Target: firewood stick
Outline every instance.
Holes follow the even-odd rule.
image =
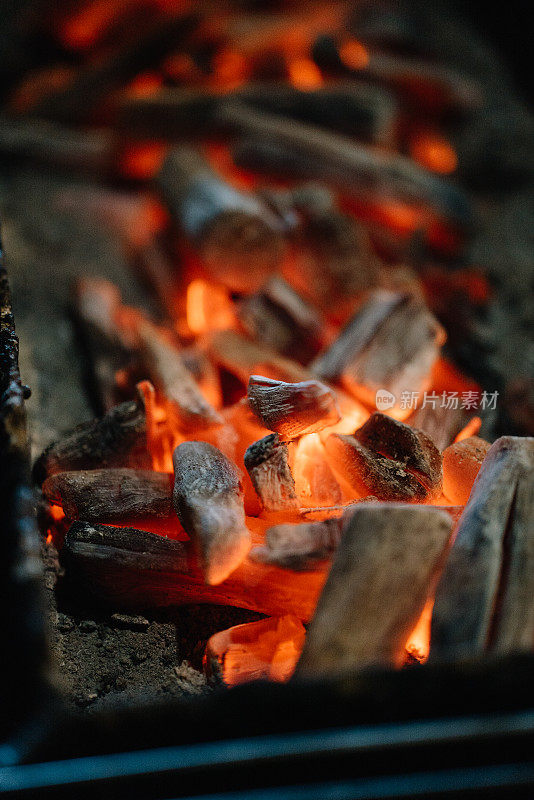
[[[370,194],[392,197],[408,202],[427,205],[441,215],[463,225],[470,223],[472,212],[469,201],[462,191],[450,183],[429,173],[407,158],[397,154],[373,149],[342,136],[312,125],[257,110],[239,101],[229,99],[212,107],[209,128],[231,138],[252,138],[268,144],[275,143],[275,148],[281,148],[288,160],[295,159],[302,173],[299,177],[325,179],[361,198]],[[147,119],[151,114],[151,103],[155,105],[158,101],[148,97],[144,102]]]
[[[56,123],[41,120],[24,118],[2,114],[0,118],[0,157],[40,164],[53,165],[58,168],[101,176],[110,174],[113,170],[113,161],[117,146],[117,142],[113,133],[102,130],[82,131],[69,128]]]
[[[139,327],[139,335],[153,381],[168,401],[177,419],[178,424],[182,430],[187,431],[223,424],[222,418],[206,399],[186,366],[180,353],[154,326],[144,321]]]
[[[286,511],[296,511],[299,506],[298,498],[295,489],[295,483],[289,463],[289,450],[288,445],[282,442],[276,434],[272,434],[250,445],[244,454],[244,463],[265,511],[271,512]]]
[[[141,37],[135,37],[122,48],[101,59],[96,63],[82,67],[69,84],[63,89],[47,95],[30,110],[33,116],[70,123],[88,121],[96,108],[109,93],[123,87],[137,75],[148,69],[158,65],[168,52],[179,46],[184,39],[191,34],[198,23],[198,16],[192,12],[173,16],[162,14],[148,28]]]
[[[421,392],[429,388],[431,369],[439,354],[439,347],[444,342],[445,332],[421,300],[412,296],[381,290],[372,292],[366,304],[357,311],[328,350],[318,357],[311,366],[312,372],[322,380],[340,380],[344,387],[358,399],[371,407],[375,405],[378,390],[384,390],[392,395],[392,413],[399,417],[406,416],[410,413],[402,408],[403,393]]]
[[[341,418],[335,395],[331,389],[318,381],[305,381],[297,383],[288,383],[254,375],[249,380],[247,396],[250,407],[263,426],[277,433],[283,440],[292,439],[296,437],[321,430],[326,427],[336,424]]]
[[[208,353],[214,362],[234,375],[247,385],[251,374],[261,374],[276,379],[291,382],[296,382],[310,378],[310,373],[302,366],[294,361],[283,357],[269,348],[258,344],[233,331],[217,331],[211,334],[207,342]]]
[[[205,267],[214,278],[235,291],[248,292],[259,287],[267,275],[279,268],[283,249],[281,236],[276,229],[276,220],[263,203],[252,194],[239,191],[217,175],[195,150],[183,147],[170,152],[156,178],[156,184],[176,224],[189,238],[198,250]]]
[[[281,277],[273,276],[258,291],[243,298],[237,307],[238,316],[245,329],[259,342],[273,348],[281,354],[305,364],[312,360],[324,346],[324,320],[318,311]]]
[[[306,157],[310,163],[310,178],[318,177],[329,179],[342,188],[348,188],[351,192],[366,196],[370,193],[383,194],[411,203],[425,204],[441,215],[463,225],[470,222],[471,214],[470,203],[464,194],[452,184],[427,172],[408,159],[397,154],[373,150],[346,138],[323,130],[319,128],[272,115],[257,112],[238,103],[229,103],[218,109],[217,116],[220,126],[225,125],[240,136],[257,137],[265,141],[273,141],[290,151],[299,159]],[[319,170],[319,174],[314,173],[315,168]]]
[[[330,36],[319,36],[313,47],[313,57],[319,66],[343,76],[378,81],[388,87],[396,90],[406,99],[412,101],[417,108],[423,107],[427,113],[467,112],[477,108],[483,103],[483,92],[478,84],[464,75],[448,67],[434,64],[429,61],[417,58],[408,58],[395,54],[373,51],[354,41],[355,59],[343,58],[343,51],[336,39]]]
[[[206,127],[217,132],[213,121],[219,104],[231,101],[238,101],[259,111],[282,115],[302,122],[314,124],[349,135],[368,143],[391,146],[395,141],[397,121],[397,104],[385,89],[367,84],[346,83],[304,91],[287,84],[259,83],[222,94],[200,89],[165,89],[149,98],[126,98],[121,107],[119,123],[122,130],[141,136],[168,138],[182,138]]]
[[[147,449],[147,434],[145,408],[140,395],[137,400],[123,403],[110,410],[105,416],[81,424],[64,434],[62,438],[48,445],[35,463],[33,472],[34,480],[41,484],[48,475],[71,470],[88,470],[109,467],[129,467],[143,469],[151,469],[152,459]]]
[[[197,549],[206,583],[216,585],[222,582],[236,569],[246,556],[251,546],[251,537],[245,523],[243,492],[240,470],[219,450],[207,442],[190,441],[183,443],[176,448],[173,457],[175,480],[173,495],[174,508],[185,530],[191,537]]]
[[[320,567],[312,572],[295,574],[289,583],[287,571],[252,562],[248,558],[222,583],[216,586],[207,585],[198,566],[191,543],[184,543],[132,528],[118,528],[75,521],[69,529],[61,555],[75,591],[81,588],[115,609],[144,609],[198,603],[206,603],[239,607],[273,616],[290,613],[305,621],[310,619],[319,593],[326,577],[326,569]],[[262,538],[255,535],[254,542],[259,544]]]
[[[430,658],[437,661],[472,657],[487,652],[502,652],[517,649],[532,648],[534,640],[534,506],[534,438],[502,437],[492,445],[483,463],[458,526],[456,537],[438,586],[433,613]]]
[[[296,671],[296,677],[324,676],[373,665],[401,665],[404,646],[422,611],[431,588],[431,584],[450,537],[451,521],[448,515],[436,509],[420,506],[406,507],[381,504],[363,504],[356,507],[339,545],[325,586],[319,600]]]
[[[114,315],[122,305],[121,295],[117,287],[106,280],[91,278],[80,278],[73,287],[73,312],[76,325],[85,349],[90,370],[91,387],[96,398],[97,409],[101,414],[110,411],[117,403],[117,387],[116,376],[118,371],[128,369],[136,362],[138,354],[125,340],[114,321]]]
[[[250,553],[250,558],[261,563],[277,566],[295,571],[305,571],[315,568],[319,562],[332,557],[341,539],[342,518],[331,518],[323,521],[298,523],[294,524],[289,523],[273,526],[267,530],[265,546],[254,547]]]
[[[173,514],[172,503],[172,476],[164,473],[123,468],[61,472],[48,477],[43,484],[42,491],[48,501],[61,506],[67,518],[74,520],[81,519],[90,522],[109,522],[153,517],[164,518]]]

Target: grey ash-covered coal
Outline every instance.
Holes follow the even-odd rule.
[[[227,271],[228,251],[248,262],[247,242],[257,255],[244,282],[243,269],[230,276],[229,290],[245,295],[235,297],[236,323],[242,331],[217,331],[205,345],[215,373],[224,377],[223,393],[244,392],[251,374],[264,375],[262,390],[277,382],[320,384],[306,367],[325,344],[319,334],[323,312],[344,314],[344,287],[351,264],[346,242],[362,247],[357,288],[403,293],[410,281],[426,287],[430,308],[448,334],[446,352],[462,370],[488,390],[502,393],[496,413],[485,418],[482,435],[492,439],[499,432],[534,432],[534,245],[531,222],[534,205],[534,122],[516,93],[501,59],[443,4],[420,1],[398,5],[400,48],[459,73],[483,88],[485,100],[456,120],[449,112],[432,116],[431,123],[447,134],[459,157],[455,192],[440,194],[441,179],[423,180],[420,169],[403,172],[396,158],[386,163],[401,196],[425,196],[431,206],[461,218],[463,207],[449,204],[472,192],[479,219],[460,250],[440,251],[418,230],[408,240],[376,228],[361,230],[343,204],[307,186],[290,190],[269,187],[257,201],[244,189],[226,194],[226,186],[197,155],[179,163],[170,160],[158,179],[174,225],[185,229],[181,193],[194,183],[187,214],[207,214],[209,225],[201,232],[192,227],[187,245],[207,253],[215,275]],[[28,57],[22,48],[2,75],[6,101],[0,112],[0,214],[14,292],[22,376],[33,390],[28,405],[33,458],[65,431],[122,400],[132,402],[132,385],[145,376],[167,383],[177,417],[191,413],[190,365],[196,355],[171,373],[164,371],[169,343],[147,325],[140,331],[144,352],[151,352],[152,375],[132,375],[129,383],[108,387],[123,364],[109,359],[101,340],[70,324],[71,285],[81,277],[98,276],[117,286],[124,302],[158,322],[174,301],[175,276],[166,269],[177,253],[170,232],[143,240],[137,218],[116,216],[112,201],[93,218],[85,206],[73,214],[64,197],[98,197],[106,181],[121,197],[139,196],[140,180],[120,171],[118,157],[128,125],[154,133],[163,120],[164,136],[195,108],[193,139],[199,136],[199,122],[225,139],[237,161],[256,159],[257,171],[295,168],[302,178],[326,178],[345,189],[362,159],[332,158],[337,134],[357,133],[363,143],[391,144],[396,112],[389,85],[360,94],[348,90],[351,74],[344,73],[342,94],[325,92],[327,138],[294,137],[286,118],[277,120],[271,95],[258,89],[235,91],[226,103],[218,97],[183,94],[169,106],[165,94],[143,100],[130,94],[112,121],[101,100],[113,98],[140,73],[164,63],[163,80],[171,84],[182,79],[169,76],[166,57],[197,23],[189,16],[164,34],[157,24],[118,60],[103,57],[101,70],[82,65],[78,82],[35,105],[33,117],[11,113],[32,100],[21,81],[44,54]],[[129,614],[98,606],[94,598],[68,589],[54,544],[42,543],[48,613],[52,629],[55,666],[72,706],[88,710],[209,690],[200,668],[205,641],[216,631],[259,618],[257,613],[224,606],[196,605],[157,611],[139,608]],[[311,304],[296,303],[292,288],[279,277],[264,282],[261,257],[277,266],[284,257],[282,239],[301,249],[301,276],[312,274],[321,259],[329,273],[308,292]],[[270,503],[299,508],[288,446],[271,417],[261,413],[246,424],[259,430],[255,441],[267,441],[287,477],[287,496]],[[373,4],[360,3],[345,29],[375,47],[394,47]],[[317,125],[316,105],[309,105],[318,88],[303,97],[291,88],[284,98],[299,124]],[[476,301],[462,289],[462,272],[480,268],[492,291],[484,303]],[[210,402],[192,409],[193,427],[203,418],[207,438],[225,416],[212,408]],[[335,525],[319,537],[318,556],[330,555],[339,535]],[[315,47],[316,62],[333,75],[338,67]],[[335,113],[340,97],[350,100],[350,120]],[[10,48],[18,43],[10,20],[0,32],[0,44],[11,30]],[[379,158],[366,163],[366,180],[375,179]],[[72,124],[84,119],[105,126],[87,131]],[[198,71],[198,54],[189,42],[185,51]],[[362,204],[362,187],[358,184],[348,200]],[[329,308],[309,313],[322,294]],[[288,234],[295,214],[304,221],[298,231]],[[245,337],[263,333],[265,348]],[[180,167],[183,186],[173,186],[173,174]],[[251,469],[252,483],[259,484],[257,459]],[[434,293],[436,273],[447,291]],[[255,489],[244,483],[245,505]],[[111,35],[99,55],[116,46]],[[120,353],[128,362],[131,342]],[[429,488],[414,477],[414,489]],[[263,493],[270,501],[263,470]],[[357,448],[372,452],[368,441]],[[264,138],[279,132],[281,141]],[[463,94],[468,106],[475,95]],[[235,457],[244,455],[233,442]],[[96,384],[104,373],[108,384]],[[457,90],[447,100],[457,102]]]

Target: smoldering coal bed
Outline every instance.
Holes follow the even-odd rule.
[[[5,714],[0,790],[19,796],[189,796],[232,790],[242,797],[297,791],[306,796],[462,796],[467,790],[494,797],[531,791],[532,508],[531,257],[526,219],[532,204],[532,122],[495,55],[449,9],[337,4],[193,12],[92,1],[47,15],[13,13],[3,33],[17,57],[8,63],[0,131],[2,221],[20,343],[21,382],[7,279],[2,275],[2,506],[5,525]],[[28,44],[39,32],[44,44],[30,59]]]

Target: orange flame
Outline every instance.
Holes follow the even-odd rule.
[[[436,133],[421,133],[412,140],[410,147],[410,151],[413,158],[429,170],[441,174],[451,174],[456,170],[458,163],[457,155],[453,147],[447,139]]]
[[[235,316],[232,303],[227,291],[222,287],[197,278],[187,285],[186,310],[187,322],[191,332],[197,335],[211,331],[232,328],[235,324]]]
[[[368,49],[360,42],[354,39],[348,39],[340,45],[339,54],[342,61],[347,67],[357,70],[363,70],[368,66],[370,58]]]
[[[299,58],[291,61],[288,66],[289,78],[292,85],[297,88],[303,90],[309,90],[319,88],[323,83],[323,79],[320,70],[314,62],[308,58]]]

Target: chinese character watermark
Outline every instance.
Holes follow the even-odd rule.
[[[418,408],[430,408],[434,410],[439,408],[451,410],[461,409],[468,410],[496,410],[499,391],[492,392],[484,391],[480,392],[472,390],[460,392],[456,391],[444,391],[439,394],[435,391],[429,392],[409,391],[405,390],[400,393],[398,405],[401,410],[414,410]],[[375,403],[377,410],[386,411],[397,405],[397,397],[386,389],[379,389],[376,393]]]

